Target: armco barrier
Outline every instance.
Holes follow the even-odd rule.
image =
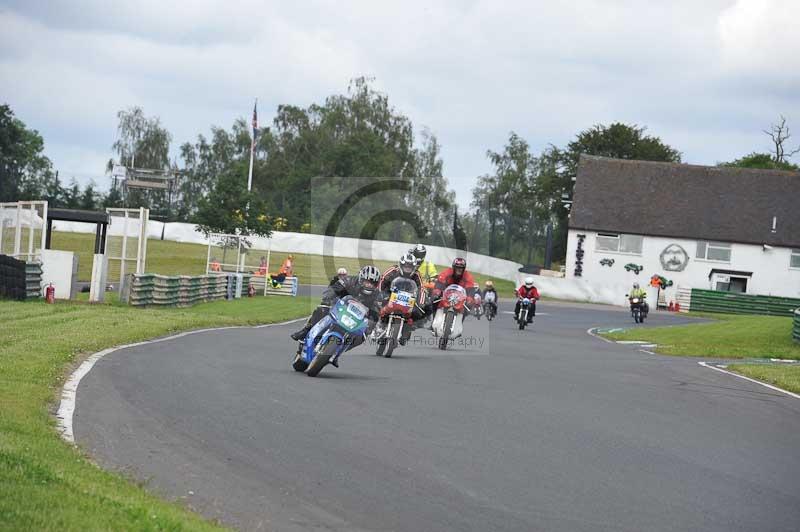
[[[800,299],[758,295],[753,295],[698,289],[691,289],[691,311],[699,311],[738,314],[751,314],[785,316],[791,316],[794,311],[800,304]]]
[[[800,342],[800,308],[796,308],[794,312],[793,325],[793,329],[792,333],[794,341]]]
[[[152,274],[131,274],[128,278],[126,297],[129,304],[133,306],[189,306],[201,302],[225,299],[229,280],[227,275],[178,276],[172,277]]]

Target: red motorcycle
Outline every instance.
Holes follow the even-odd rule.
[[[409,278],[399,277],[393,280],[390,287],[390,295],[380,314],[380,328],[376,326],[376,331],[373,338],[377,341],[378,345],[376,355],[390,358],[397,345],[404,345],[403,334],[404,328],[410,326],[412,322],[411,316],[416,304],[418,293],[417,284]]]
[[[461,336],[463,329],[463,322],[465,309],[467,309],[467,293],[464,287],[454,284],[450,284],[444,291],[441,299],[438,304],[436,312],[434,316],[432,328],[439,341],[439,349],[446,350],[449,341]]]

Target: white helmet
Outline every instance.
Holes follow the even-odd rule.
[[[638,282],[634,282],[633,284],[633,288],[635,289],[639,289],[640,287],[639,283]]]
[[[524,279],[524,284],[526,288],[530,288],[534,286],[534,278],[530,276],[529,276]]]
[[[347,269],[343,267],[340,267],[337,271],[337,276],[346,276],[348,273]]]

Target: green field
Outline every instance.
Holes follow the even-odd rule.
[[[615,340],[640,340],[657,344],[656,352],[671,355],[725,358],[779,358],[800,359],[800,346],[791,339],[792,318],[785,317],[715,314],[711,315],[705,314],[714,318],[713,322],[666,327],[629,329],[625,331],[605,334],[608,338]]]
[[[85,353],[185,330],[216,326],[259,324],[285,320],[306,315],[315,303],[307,298],[262,297],[258,298],[208,303],[185,309],[138,309],[119,305],[64,302],[49,306],[40,301],[23,303],[0,301],[0,427],[0,530],[204,530],[216,527],[175,504],[165,502],[119,475],[99,469],[78,449],[64,442],[56,433],[52,412],[67,369]]]
[[[728,366],[728,369],[742,374],[746,376],[772,384],[789,391],[800,393],[800,365],[793,365],[779,364],[733,364]]]
[[[148,239],[146,272],[164,275],[199,275],[205,273],[208,249],[206,245]],[[94,234],[78,233],[53,232],[51,239],[51,248],[76,252],[79,260],[78,280],[89,281],[91,277],[92,258],[94,242]],[[327,284],[329,278],[325,272],[323,256],[295,253],[295,273],[302,284]],[[482,285],[486,279],[492,279],[502,296],[511,296],[514,289],[513,282],[479,274],[474,274],[475,279]],[[352,258],[334,258],[335,268],[346,267],[351,274],[367,263],[363,260]],[[270,256],[269,271],[274,272],[278,270],[287,253],[273,252]],[[266,251],[254,250],[248,253],[247,265],[255,270],[258,266],[260,257],[266,255]],[[110,267],[109,281],[118,281],[118,267]],[[387,261],[375,261],[375,265],[383,271],[394,263]],[[440,270],[444,267],[437,265]]]

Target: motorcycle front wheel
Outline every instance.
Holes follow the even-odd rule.
[[[454,319],[455,314],[452,312],[448,312],[444,322],[443,333],[442,337],[439,340],[439,348],[442,350],[446,350],[447,348],[450,333],[452,332],[452,326]]]
[[[396,319],[392,324],[390,329],[388,333],[388,337],[386,340],[386,350],[384,354],[384,358],[390,358],[392,355],[394,350],[397,346],[399,342],[400,336],[400,328],[403,322],[399,319]]]
[[[306,374],[310,377],[314,377],[318,375],[320,371],[324,368],[335,354],[338,346],[336,340],[331,337],[323,347],[322,350],[316,354],[312,361],[309,365]]]

